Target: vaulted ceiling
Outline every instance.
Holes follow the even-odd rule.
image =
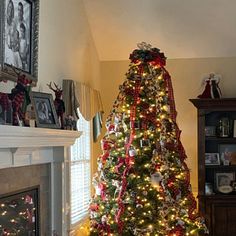
[[[214,57],[227,57],[236,56],[236,0],[83,0],[91,29],[92,35],[101,61],[113,60],[127,60],[130,52],[136,47],[137,43],[144,41],[151,44],[155,47],[160,48],[168,58],[191,58]]]

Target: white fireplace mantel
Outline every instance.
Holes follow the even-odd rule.
[[[0,125],[0,148],[4,148],[25,147],[38,147],[61,146],[69,146],[73,144],[76,138],[78,138],[81,134],[81,132],[67,130],[53,129],[38,128],[24,127],[14,126]]]
[[[61,236],[65,236],[69,235],[70,227],[70,151],[70,146],[74,144],[75,141],[83,132],[65,130],[40,128],[0,125],[0,169],[5,168],[10,168],[48,163],[51,167],[51,177],[49,181],[51,188],[50,194],[51,212],[50,222],[51,222],[50,232],[47,233],[52,236],[54,231]]]

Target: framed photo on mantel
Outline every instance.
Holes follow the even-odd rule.
[[[60,128],[59,120],[58,119],[54,105],[53,100],[53,98],[51,94],[36,92],[31,92],[31,101],[33,105],[35,113],[36,119],[36,123],[37,127],[48,128]]]

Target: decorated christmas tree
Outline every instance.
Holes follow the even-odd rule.
[[[191,190],[189,170],[185,162],[186,156],[185,151],[180,140],[180,131],[176,122],[176,111],[170,75],[165,68],[166,58],[160,50],[142,42],[130,56],[131,63],[124,82],[119,89],[119,95],[114,103],[112,111],[108,117],[106,123],[107,131],[102,140],[102,154],[98,159],[98,171],[93,178],[93,182],[96,191],[90,206],[91,218],[91,224],[90,235],[139,235],[176,236],[195,235],[208,232],[206,227],[196,211],[196,203]]]

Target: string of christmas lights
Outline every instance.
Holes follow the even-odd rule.
[[[17,195],[15,196],[10,197],[6,197],[0,200],[0,235],[2,236],[6,236],[31,235],[35,235],[36,226],[35,222],[36,218],[36,211],[35,204],[31,195],[27,194],[25,195],[19,194],[22,196],[17,197]]]

